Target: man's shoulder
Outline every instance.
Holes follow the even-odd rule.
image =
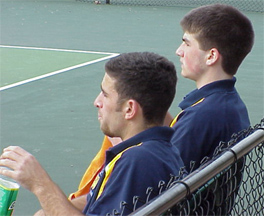
[[[160,139],[151,139],[151,136],[150,139],[144,141],[137,145],[135,145],[131,147],[125,152],[126,154],[127,155],[137,157],[147,156],[147,155],[155,153],[161,150],[162,148],[164,151],[168,151],[172,148],[172,144],[170,142]]]
[[[218,91],[220,92],[215,92],[204,97],[187,108],[186,110],[192,110],[196,112],[202,112],[200,113],[207,112],[211,112],[213,113],[221,111],[228,109],[233,110],[240,109],[241,106],[245,107],[244,103],[237,92],[224,92]]]
[[[157,139],[153,139],[150,137],[151,138],[147,140],[126,150],[122,155],[122,160],[127,162],[124,163],[131,163],[135,164],[144,162],[144,164],[147,163],[155,163],[157,164],[161,162],[166,158],[171,158],[172,163],[179,163],[173,159],[175,158],[179,158],[180,156],[178,149],[169,141],[161,140]]]

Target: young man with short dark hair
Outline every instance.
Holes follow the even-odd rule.
[[[102,170],[97,176],[84,202],[74,206],[67,198],[60,189],[51,179],[34,157],[23,149],[17,146],[12,146],[5,148],[0,158],[0,166],[11,167],[11,171],[0,167],[0,174],[8,176],[14,179],[37,196],[43,210],[38,214],[53,215],[105,215],[115,210],[122,211],[123,216],[133,212],[133,196],[139,196],[143,201],[147,199],[146,189],[151,186],[154,190],[148,199],[152,199],[159,193],[158,184],[161,180],[168,182],[171,174],[178,176],[183,163],[179,155],[178,149],[169,142],[173,132],[172,128],[162,126],[165,116],[174,98],[177,78],[174,65],[165,58],[153,53],[143,52],[145,53],[125,53],[106,62],[105,73],[101,86],[101,92],[93,103],[98,109],[98,119],[100,123],[101,130],[108,136],[120,137],[123,141],[107,151],[105,163]],[[126,202],[125,208],[119,209],[122,201]],[[140,207],[143,203],[139,203],[136,207]]]

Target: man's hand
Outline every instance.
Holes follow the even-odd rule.
[[[44,215],[48,216],[71,215],[84,215],[78,209],[74,207],[57,185],[53,182],[45,170],[41,166],[34,156],[29,153],[23,149],[17,146],[11,146],[4,149],[2,154],[0,157],[0,174],[7,176],[15,180],[22,186],[34,193],[38,199],[40,203],[43,210]],[[6,167],[10,168],[11,170],[4,168]]]
[[[10,170],[4,168],[0,168],[0,173],[9,177],[16,181],[22,186],[27,189],[36,194],[36,191],[43,187],[48,181],[52,181],[46,172],[41,166],[34,156],[29,153],[23,149],[17,146],[11,146],[4,149],[2,154],[0,157],[0,166],[4,166],[10,168]]]

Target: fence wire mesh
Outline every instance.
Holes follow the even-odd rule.
[[[244,175],[242,183],[239,189],[233,209],[230,215],[252,215],[250,216],[257,215],[264,215],[264,157],[264,143],[262,142],[248,154],[247,153],[244,169]]]
[[[177,215],[219,215],[249,216],[247,215],[256,216],[264,215],[264,208],[263,210],[264,201],[264,142],[260,142],[254,149],[239,160],[224,170],[204,185],[178,203],[172,208],[167,210],[164,215],[168,216]],[[227,148],[223,148],[226,144],[222,142],[213,159],[214,160],[218,154],[230,147],[230,144],[234,145],[239,137],[239,136],[229,142]],[[252,129],[250,129],[239,135],[243,136],[249,134]]]
[[[183,184],[187,189],[187,195],[177,194],[175,195],[181,198],[168,208],[161,207],[157,212],[161,212],[158,215],[167,216],[179,215],[183,216],[214,215],[255,216],[264,215],[264,155],[264,138],[263,134],[264,126],[264,118],[260,123],[254,126],[233,135],[230,141],[226,143],[224,142],[219,143],[212,158],[205,158],[199,169],[205,169],[215,161],[220,159],[225,164],[224,152],[232,152],[235,159],[235,161],[223,169],[218,170],[216,175],[204,184],[191,190],[186,180],[188,176],[186,177],[184,169],[180,170],[179,176],[171,176],[170,182],[159,181],[158,190],[150,187],[146,190],[147,198],[154,194],[167,202],[172,203],[164,196],[166,191],[171,189],[175,184]],[[236,157],[236,154],[232,149],[240,144],[240,141],[245,139],[250,135],[261,129],[261,141],[249,152],[242,148],[242,157]],[[151,215],[149,214],[144,214],[144,208],[149,208],[153,204],[153,200],[143,200],[137,196],[133,196],[134,203],[132,215]],[[124,201],[120,203],[120,210],[115,209],[107,216],[123,215],[123,210],[128,207]],[[138,209],[137,208],[143,204],[148,204]],[[257,143],[249,143],[251,146]],[[201,182],[201,179],[196,180]]]
[[[264,1],[262,0],[78,0],[76,1],[90,2],[88,3],[102,4],[123,5],[127,5],[148,6],[167,6],[174,7],[172,6],[183,7],[196,7],[208,4],[219,3],[231,5],[243,11],[264,12]]]

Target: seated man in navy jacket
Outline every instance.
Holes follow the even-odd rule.
[[[86,197],[86,202],[76,207],[71,203],[59,188],[52,180],[33,156],[20,147],[12,146],[5,148],[0,158],[0,166],[5,166],[11,168],[11,170],[0,168],[0,174],[9,176],[36,195],[45,215],[105,215],[114,209],[126,215],[133,211],[133,197],[138,196],[143,200],[147,199],[146,189],[151,186],[155,191],[150,195],[150,200],[158,194],[158,184],[160,180],[168,182],[171,174],[178,176],[183,163],[176,147],[169,142],[174,131],[171,127],[163,127],[164,118],[174,98],[177,78],[174,65],[165,58],[153,53],[144,53],[133,53],[123,54],[107,62],[105,68],[105,74],[101,84],[101,92],[93,103],[98,109],[98,118],[101,130],[109,137],[121,137],[123,141],[109,149],[106,153],[106,159],[103,169],[98,175]],[[127,202],[125,208],[120,210],[121,201]],[[136,207],[140,207],[143,203],[139,203]]]
[[[220,141],[226,142],[231,139],[232,134],[248,128],[250,124],[248,114],[246,107],[235,88],[236,79],[234,76],[243,60],[251,50],[254,42],[254,32],[250,20],[238,10],[231,6],[218,4],[214,4],[200,7],[192,10],[184,16],[181,23],[184,33],[182,43],[176,51],[176,53],[180,58],[182,71],[181,72],[182,76],[195,81],[197,89],[188,94],[179,105],[182,111],[174,120],[171,125],[175,131],[171,142],[178,147],[187,170],[190,171],[190,162],[195,160],[196,164],[192,168],[194,169],[199,167],[200,163],[205,156],[211,157]]]

